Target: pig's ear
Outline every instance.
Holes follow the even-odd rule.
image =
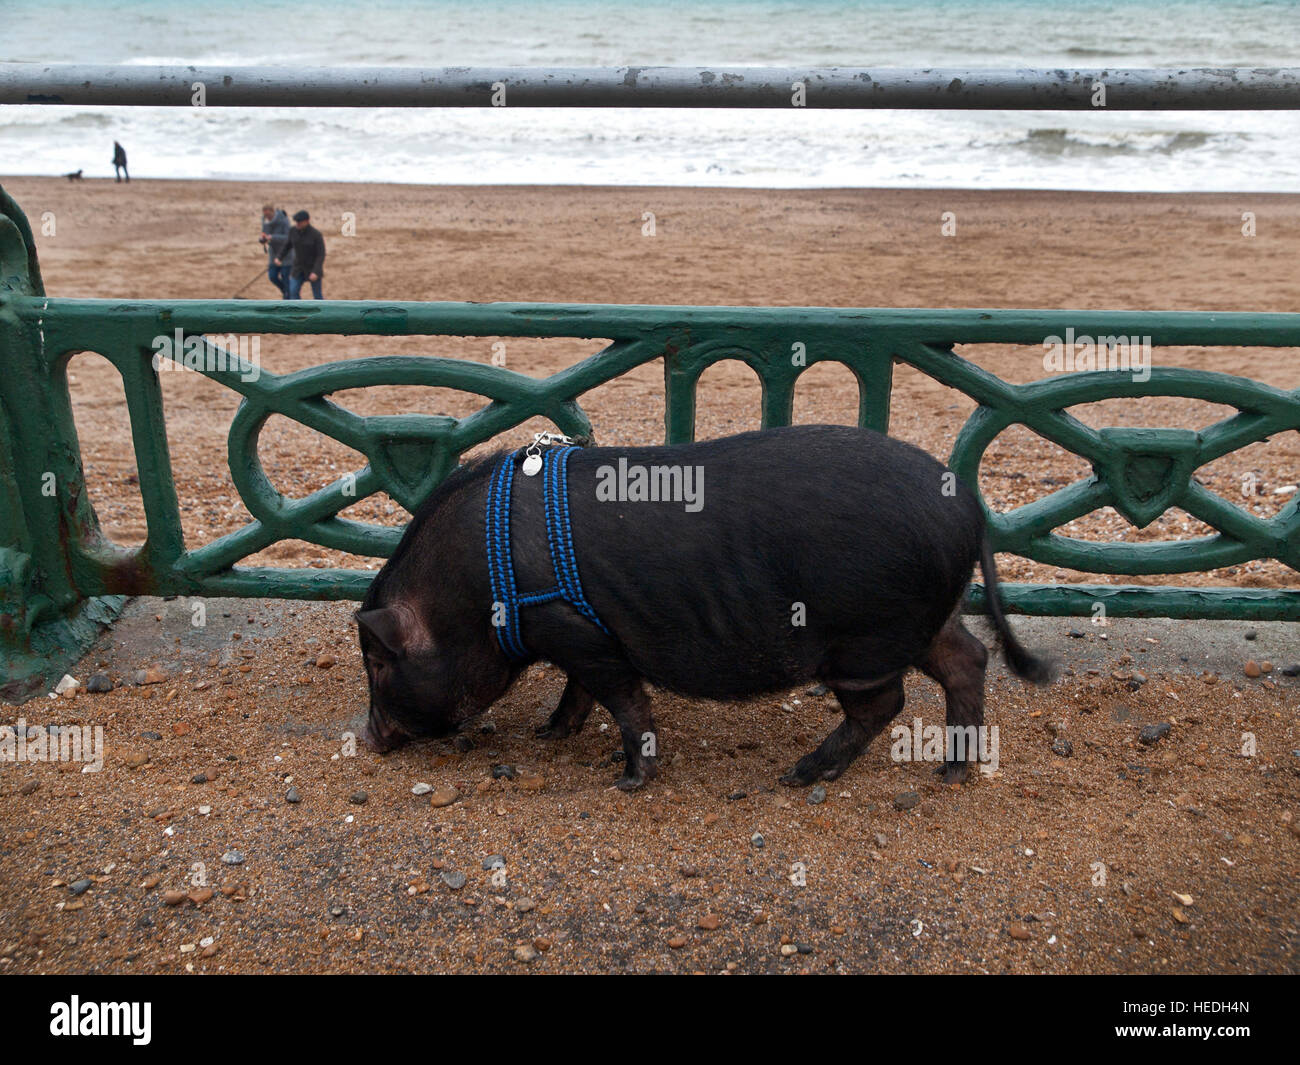
[[[417,620],[410,608],[395,605],[368,610],[357,611],[354,616],[360,628],[365,630],[391,657],[401,657],[421,639]]]

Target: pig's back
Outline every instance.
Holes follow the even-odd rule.
[[[816,673],[827,656],[847,647],[883,671],[908,665],[918,657],[958,601],[977,557],[984,522],[976,499],[935,460],[914,447],[867,430],[832,426],[803,426],[747,434],[699,444],[643,448],[593,448],[572,453],[569,480],[575,547],[586,596],[646,677],[663,686],[718,697],[766,691]],[[691,467],[703,472],[702,493],[694,502],[597,499],[597,485],[619,485],[619,459],[633,467]]]

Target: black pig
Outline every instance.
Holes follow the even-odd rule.
[[[560,738],[579,731],[596,700],[609,709],[620,730],[626,762],[619,788],[634,789],[655,773],[656,737],[644,681],[682,694],[717,699],[744,698],[819,680],[835,692],[846,716],[839,727],[780,779],[793,786],[837,778],[904,706],[903,676],[914,666],[943,685],[949,726],[982,726],[987,648],[962,625],[958,608],[975,563],[982,567],[990,614],[1012,671],[1035,684],[1050,681],[1052,665],[1026,651],[1006,624],[980,504],[945,467],[920,449],[867,429],[802,425],[677,446],[578,449],[569,456],[569,488],[574,548],[583,588],[599,625],[562,600],[523,608],[521,630],[528,657],[551,661],[567,673],[568,685],[540,736]],[[528,663],[507,657],[498,640],[485,543],[485,503],[498,455],[459,467],[424,502],[356,614],[371,693],[366,740],[382,752],[413,738],[448,734],[501,698]],[[555,586],[542,503],[542,476],[523,476],[516,454],[511,526],[514,569],[520,594]],[[609,497],[628,487],[627,470],[671,470],[699,496],[652,502]],[[948,781],[966,778],[965,758],[943,767]]]

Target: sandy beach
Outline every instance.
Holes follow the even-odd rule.
[[[328,243],[324,290],[328,298],[678,304],[1167,309],[1288,311],[1300,296],[1300,197],[1279,195],[1179,195],[869,190],[748,190],[402,186],[149,181],[126,183],[15,178],[3,182],[39,230],[43,216],[55,219],[57,235],[37,238],[47,292],[57,296],[145,298],[228,298],[255,276],[265,257],[256,242],[262,202],[309,210]],[[237,397],[193,374],[168,374],[163,384],[187,539],[194,546],[236,529],[247,519],[224,467],[225,436]],[[120,386],[104,360],[83,354],[69,367],[92,497],[109,534],[124,545],[142,542],[144,532]],[[988,450],[981,488],[996,510],[1021,504],[1089,472],[1086,464],[1015,426]],[[265,337],[260,341],[264,367],[279,372],[361,354],[425,353],[488,361],[492,339]],[[896,371],[891,432],[945,459],[973,404],[965,397],[904,366]],[[605,443],[644,443],[662,440],[662,370],[656,362],[587,395],[584,406]],[[277,416],[263,434],[262,458],[270,477],[289,495],[304,495],[365,460]],[[1257,495],[1244,503],[1267,517],[1291,498],[1273,491],[1300,478],[1300,446],[1290,433],[1219,459],[1197,473],[1206,485],[1238,501],[1243,480],[1253,474]],[[723,363],[706,373],[700,389],[698,436],[717,436],[758,426],[758,380],[740,363]],[[1295,355],[1274,350],[1165,348],[1155,351],[1156,364],[1206,368],[1294,388]],[[1194,401],[1152,399],[1137,404],[1107,403],[1074,410],[1091,424],[1207,426],[1232,410]],[[818,364],[802,377],[796,399],[796,421],[852,422],[857,393],[847,368]],[[464,416],[483,401],[446,390],[374,389],[338,397],[365,414],[420,410]],[[1067,531],[1087,538],[1148,540],[1205,535],[1207,527],[1174,509],[1141,532],[1107,509],[1072,524]],[[598,351],[600,343],[562,339],[511,342],[509,367],[539,377]],[[1040,349],[968,345],[959,352],[1011,382],[1045,377]],[[1104,579],[1130,583],[1284,584],[1291,572],[1276,563],[1254,562],[1212,574]],[[310,545],[282,542],[252,560],[261,564],[373,565]],[[1079,580],[1087,576],[1003,557],[1010,579]],[[384,498],[349,507],[347,516],[399,524],[406,516]],[[259,278],[244,293],[256,299],[276,295],[271,283]],[[1256,236],[1242,235],[1242,213],[1255,213]],[[943,212],[955,215],[956,236],[941,234]],[[655,236],[643,236],[645,212],[655,215]],[[546,424],[516,430],[517,442]],[[356,235],[341,235],[349,216]]]

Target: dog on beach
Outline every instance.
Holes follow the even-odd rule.
[[[64,175],[70,182],[83,180],[83,170],[79,169],[78,171],[70,172]]]

